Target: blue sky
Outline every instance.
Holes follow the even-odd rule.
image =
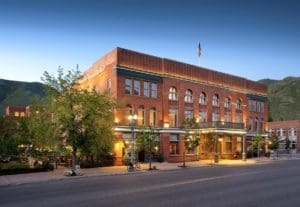
[[[199,0],[195,1],[181,0],[151,0],[147,1],[139,0],[104,0],[100,1],[82,0],[0,0],[0,78],[13,80],[28,81],[39,81],[44,71],[55,74],[59,66],[68,69],[75,68],[78,63],[81,71],[86,70],[98,59],[107,52],[118,46],[157,56],[164,57],[192,64],[198,64],[197,55],[198,42],[201,41],[202,51],[200,62],[201,66],[223,72],[256,80],[264,78],[281,79],[287,76],[300,76],[300,1],[294,0]]]

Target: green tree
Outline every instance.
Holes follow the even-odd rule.
[[[260,150],[264,143],[264,138],[259,134],[257,134],[257,135],[253,137],[252,142],[252,150],[257,150],[257,155],[259,158],[260,154]]]
[[[113,123],[114,117],[113,112],[116,105],[115,100],[111,98],[108,94],[98,94],[95,90],[89,91],[81,89],[79,85],[81,75],[78,69],[68,71],[65,75],[62,68],[58,68],[58,77],[55,77],[44,71],[44,76],[42,79],[46,86],[46,99],[49,104],[47,109],[49,113],[54,115],[52,120],[57,129],[58,135],[63,138],[67,146],[71,147],[72,155],[72,169],[74,174],[75,166],[78,162],[77,158],[77,154],[80,150],[84,153],[88,154],[92,154],[96,153],[100,154],[103,147],[111,146],[113,138]]]
[[[0,117],[0,158],[4,160],[8,160],[11,156],[18,156],[21,152],[19,147],[18,147],[21,143],[20,137],[17,132],[18,128],[18,124],[17,124],[16,120],[10,117]]]
[[[140,133],[137,136],[137,148],[140,150],[144,150],[146,154],[150,155],[149,156],[149,170],[152,170],[152,153],[156,150],[159,145],[158,137],[158,133],[155,129],[150,126],[144,126],[144,127],[140,129]]]
[[[32,149],[31,154],[36,157],[39,155],[49,155],[50,152],[58,152],[60,141],[58,137],[57,130],[57,126],[56,128],[54,121],[53,123],[53,118],[54,114],[48,111],[47,110],[47,103],[43,101],[33,103],[30,108],[30,115],[27,119],[28,124],[27,125],[28,136],[27,143],[32,145]]]
[[[279,146],[279,142],[278,137],[274,134],[270,134],[272,135],[267,139],[269,139],[269,143],[268,143],[269,145],[269,149],[272,150],[277,150]]]
[[[185,148],[183,152],[183,167],[186,167],[186,154],[190,152],[194,152],[197,147],[199,146],[200,142],[200,135],[197,131],[196,129],[198,125],[195,118],[194,117],[192,118],[187,118],[185,119],[183,124],[185,128],[186,132],[186,134],[184,138],[184,144]]]

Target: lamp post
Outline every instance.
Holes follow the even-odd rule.
[[[131,114],[131,116],[130,114],[128,118],[131,128],[131,133],[132,141],[132,145],[133,145],[131,149],[131,154],[130,161],[132,164],[135,160],[135,155],[136,157],[135,152],[136,154],[135,146],[135,142],[134,129],[136,122],[138,118],[139,117],[135,114]]]

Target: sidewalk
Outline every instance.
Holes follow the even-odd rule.
[[[53,180],[71,179],[80,177],[101,176],[118,175],[125,174],[144,173],[148,172],[149,163],[141,163],[141,171],[132,172],[128,172],[126,166],[121,166],[103,167],[95,168],[81,169],[83,176],[65,176],[64,172],[67,168],[59,166],[55,171],[35,173],[21,174],[0,176],[0,186],[12,185],[16,185],[28,183],[43,182]],[[192,162],[186,162],[186,166],[189,168],[210,166],[213,165],[242,165],[253,164],[261,162],[268,162],[274,160],[267,158],[259,158],[257,159],[247,159],[246,161],[238,160],[220,160],[219,163],[215,164],[210,160],[204,160]],[[152,163],[152,167],[155,166],[158,170],[162,171],[173,170],[177,170],[181,169],[182,163],[169,163],[165,162],[161,163],[157,162]]]

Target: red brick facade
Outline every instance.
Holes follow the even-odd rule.
[[[148,55],[120,48],[116,48],[98,61],[84,73],[84,79],[81,83],[82,88],[95,89],[100,92],[109,91],[112,96],[122,103],[122,107],[116,110],[116,131],[120,141],[120,148],[124,147],[121,142],[130,138],[130,128],[128,124],[128,117],[130,113],[139,115],[139,125],[151,125],[160,131],[160,151],[163,155],[165,160],[171,162],[177,162],[183,159],[185,129],[182,124],[187,116],[194,117],[200,122],[199,131],[203,137],[212,132],[217,140],[221,140],[218,147],[221,158],[231,158],[236,151],[241,151],[241,138],[264,132],[268,113],[267,102],[267,88],[263,84],[227,74],[163,58]],[[195,153],[187,155],[187,160],[198,160],[206,149],[200,146]],[[170,139],[174,135],[178,136],[178,145]],[[117,158],[121,159],[124,154],[117,152]],[[204,102],[200,103],[200,94],[205,97]]]
[[[281,142],[286,142],[284,141],[289,140],[291,143],[291,148],[295,148],[298,150],[300,150],[300,120],[289,120],[285,121],[280,121],[272,122],[268,122],[268,129],[269,133],[274,134],[278,137]],[[285,145],[285,143],[282,144]]]

